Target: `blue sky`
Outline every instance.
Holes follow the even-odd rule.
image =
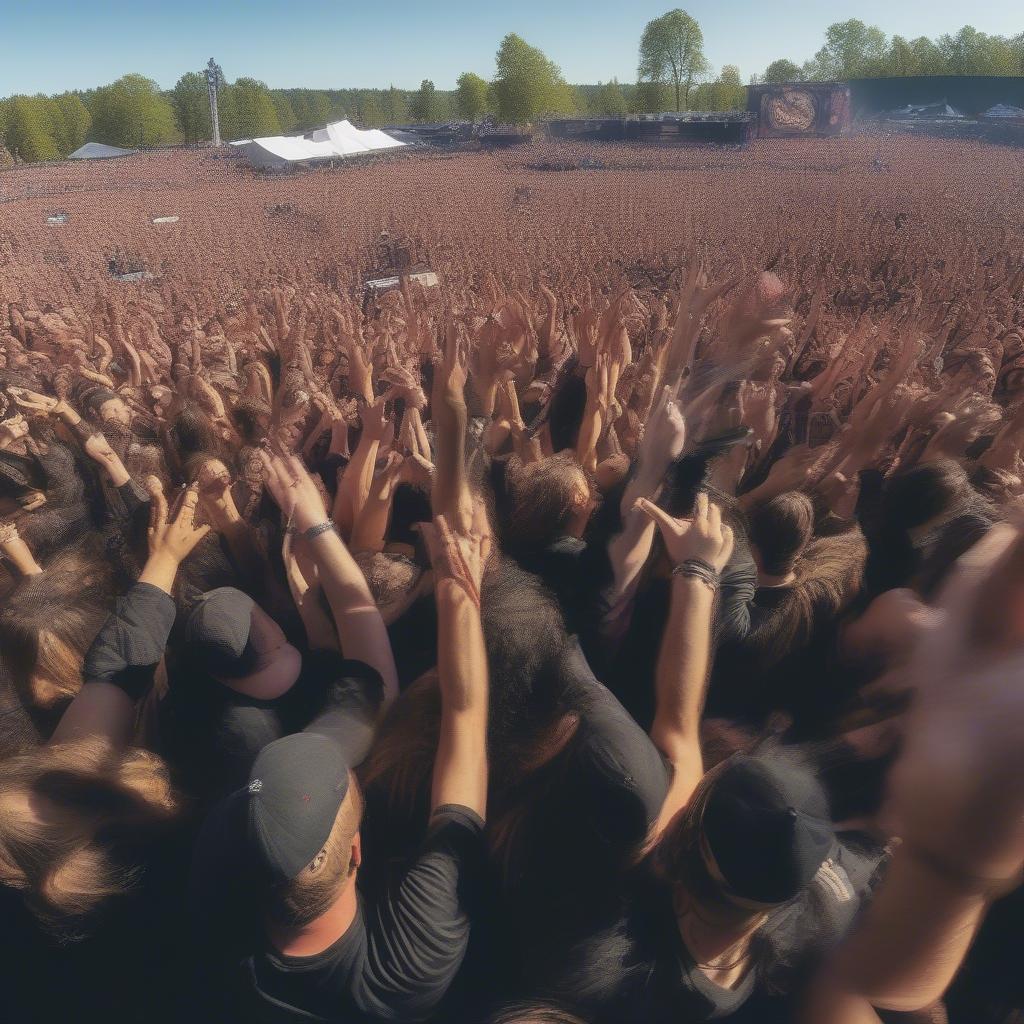
[[[572,83],[634,78],[637,44],[645,23],[674,6],[673,0],[572,0],[514,0],[506,4],[460,0],[392,0],[354,3],[317,0],[226,2],[219,0],[0,0],[0,94],[50,92],[100,85],[130,71],[142,72],[169,88],[185,70],[199,69],[213,54],[231,79],[244,75],[262,79],[273,87],[417,87],[422,78],[431,78],[439,88],[450,88],[464,69],[491,77],[496,46],[504,34],[513,30],[548,53]],[[1012,35],[1024,31],[1024,0],[983,0],[970,4],[948,0],[813,0],[683,0],[682,6],[701,22],[706,52],[716,69],[726,62],[738,64],[744,79],[780,56],[802,62],[820,47],[827,24],[853,17],[878,25],[889,34],[936,36],[959,29],[966,21],[986,33]]]

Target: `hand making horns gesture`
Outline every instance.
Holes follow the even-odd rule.
[[[646,498],[639,498],[633,507],[648,516],[658,526],[671,562],[675,565],[680,565],[689,559],[699,559],[707,563],[720,573],[728,562],[734,546],[733,528],[723,523],[721,508],[710,501],[706,492],[702,492],[697,495],[693,516],[688,519],[676,519]]]

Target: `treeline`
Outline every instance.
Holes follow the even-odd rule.
[[[460,75],[455,91],[439,90],[426,78],[418,89],[271,89],[257,79],[242,77],[219,86],[218,105],[221,134],[225,141],[308,130],[345,117],[365,127],[492,117],[501,122],[524,123],[546,115],[625,115],[666,111],[743,109],[747,92],[737,65],[725,65],[716,75],[703,52],[703,33],[695,18],[677,8],[648,23],[641,35],[636,83],[621,83],[616,79],[594,85],[570,85],[552,59],[513,33],[501,40],[495,59],[496,75],[489,81],[470,71]],[[129,74],[108,85],[91,90],[48,96],[12,96],[0,101],[0,139],[19,160],[34,161],[64,158],[87,140],[130,148],[203,143],[212,137],[206,79],[203,71],[185,73],[171,90],[162,91],[155,82],[139,74]],[[879,28],[854,19],[829,26],[823,48],[801,66],[785,58],[772,62],[762,75],[750,75],[750,81],[840,80],[893,75],[1024,75],[1024,33],[1012,38],[988,35],[968,26],[938,39],[889,37]]]
[[[828,27],[824,45],[811,60],[799,65],[788,59],[775,60],[765,71],[762,80],[768,82],[812,80],[843,80],[868,77],[943,76],[967,76],[971,75],[1024,76],[1024,31],[1013,38],[986,34],[966,25],[953,35],[947,34],[934,39],[922,36],[909,40],[899,34],[889,38],[881,28],[867,25],[857,18]]]

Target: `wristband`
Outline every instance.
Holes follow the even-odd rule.
[[[335,529],[335,525],[333,521],[329,520],[313,526],[302,532],[302,536],[309,540],[311,540],[327,532]]]
[[[719,571],[710,563],[703,559],[696,557],[692,557],[683,561],[682,565],[690,565],[698,568],[702,570],[706,573],[714,577],[719,577]]]
[[[672,575],[696,578],[706,585],[712,593],[716,592],[720,583],[720,575],[716,569],[708,563],[699,558],[692,558],[684,561],[673,568]]]
[[[76,423],[68,424],[69,429],[74,433],[80,442],[85,443],[88,439],[96,434],[101,432],[87,422],[84,418],[80,418]]]

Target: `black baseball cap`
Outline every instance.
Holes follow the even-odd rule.
[[[258,655],[249,643],[252,611],[255,603],[248,595],[234,588],[224,587],[204,593],[190,614],[184,629],[185,652],[189,660],[196,666],[214,674],[230,677],[248,676],[257,669]]]
[[[827,796],[812,772],[780,759],[742,755],[731,757],[711,785],[702,818],[702,838],[705,855],[731,895],[760,904],[776,905],[789,901],[808,884],[837,846]]]
[[[282,884],[292,880],[312,861],[324,846],[349,787],[348,767],[337,743],[325,736],[314,733],[296,733],[268,744],[258,755],[251,770],[245,798],[247,802],[246,843],[249,863],[270,885]]]

